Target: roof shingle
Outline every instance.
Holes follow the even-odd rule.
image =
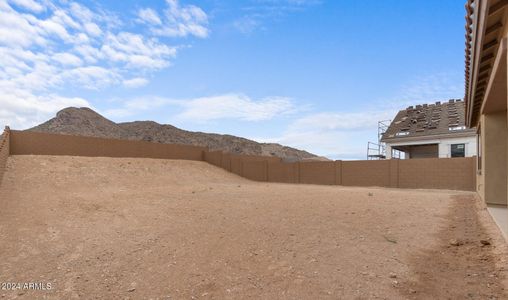
[[[391,141],[401,139],[406,139],[410,137],[420,137],[459,133],[475,132],[475,128],[469,129],[465,127],[465,106],[463,101],[459,99],[452,99],[445,103],[437,102],[433,104],[427,104],[411,106],[404,110],[399,111],[387,130],[383,135],[382,141]]]

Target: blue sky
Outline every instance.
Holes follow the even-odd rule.
[[[189,130],[232,134],[266,142],[276,142],[335,159],[365,159],[367,141],[376,141],[377,120],[393,118],[397,111],[411,105],[463,97],[464,35],[464,1],[411,0],[358,1],[332,0],[190,0],[114,1],[0,0],[0,125],[6,124],[16,129],[28,128],[50,118],[59,110],[68,106],[89,106],[114,121],[153,120]]]

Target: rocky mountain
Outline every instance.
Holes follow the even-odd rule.
[[[163,143],[173,143],[208,147],[211,150],[221,150],[228,153],[253,155],[274,156],[280,157],[285,161],[320,160],[328,160],[305,151],[273,143],[259,143],[252,140],[230,135],[186,131],[170,125],[161,124],[151,121],[140,121],[121,123],[116,123],[88,108],[79,108],[69,107],[58,112],[56,116],[46,122],[27,130],[41,132],[121,139],[140,140]]]

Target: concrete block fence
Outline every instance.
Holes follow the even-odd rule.
[[[441,158],[398,160],[344,161],[318,161],[286,163],[275,157],[244,155],[236,155],[219,151],[210,151],[204,147],[111,139],[10,130],[6,128],[0,142],[0,176],[3,172],[8,155],[57,155],[148,158],[171,159],[182,159],[203,161],[253,181],[304,184],[356,186],[373,186],[399,188],[445,189],[474,191],[476,182],[475,167],[475,158]]]
[[[394,159],[390,160],[340,161],[319,161],[286,163],[277,159],[260,157],[255,159],[218,152],[208,152],[204,155],[205,161],[246,178],[257,181],[287,183],[296,183],[326,185],[361,186],[371,186],[399,188],[434,189],[445,189],[474,191],[476,180],[474,158],[438,158],[403,160]]]
[[[9,147],[10,135],[10,131],[9,127],[5,127],[5,129],[3,133],[0,137],[0,183],[1,183],[6,166],[7,161],[10,151]]]

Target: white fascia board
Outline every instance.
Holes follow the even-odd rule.
[[[400,142],[394,143],[386,142],[386,145],[388,145],[392,147],[402,146],[423,145],[433,144],[450,143],[450,142],[457,143],[465,143],[473,141],[477,141],[475,136],[471,136],[469,137],[449,137],[438,139],[429,140],[425,140],[406,142]]]

